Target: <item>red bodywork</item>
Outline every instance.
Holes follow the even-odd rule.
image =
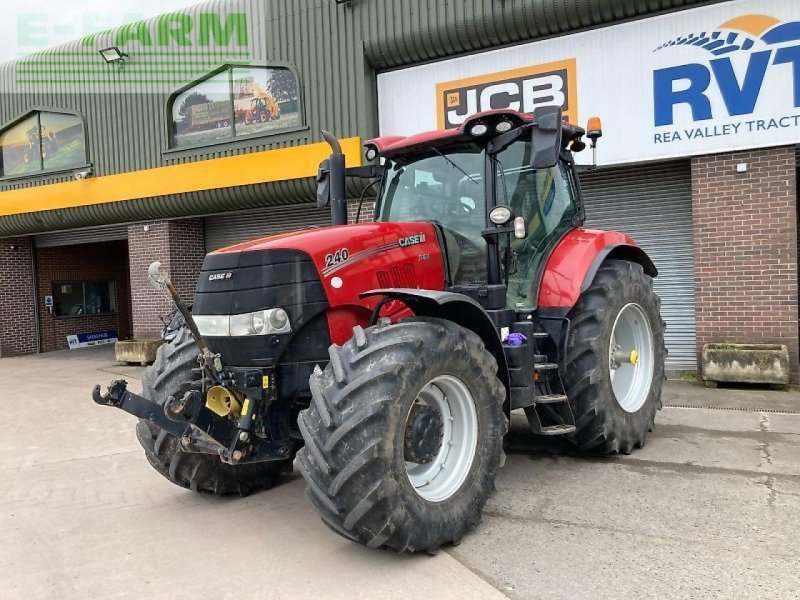
[[[569,232],[559,243],[547,261],[541,283],[538,298],[538,307],[543,308],[571,308],[578,300],[584,280],[596,257],[607,247],[619,245],[638,246],[633,239],[620,232],[612,231],[591,230],[579,228]]]
[[[372,310],[379,299],[375,297],[360,300],[359,293],[380,288],[411,288],[442,291],[446,285],[443,253],[433,225],[425,222],[413,223],[369,223],[300,231],[246,242],[217,251],[217,253],[228,253],[277,249],[294,249],[303,251],[310,255],[318,270],[331,307],[328,313],[328,323],[332,341],[340,345],[350,339],[354,325],[367,325]],[[619,232],[581,229],[570,231],[559,243],[547,261],[538,294],[539,308],[571,308],[580,297],[582,285],[597,256],[609,247],[623,245],[636,247],[636,241]],[[398,300],[384,306],[380,314],[395,319],[411,314]]]
[[[352,337],[352,330],[355,325],[367,325],[372,309],[380,298],[359,299],[359,293],[380,288],[411,288],[440,291],[445,289],[445,272],[442,251],[433,225],[426,222],[400,223],[374,223],[339,226],[293,232],[242,243],[217,251],[217,253],[229,253],[278,249],[292,249],[304,251],[312,258],[318,270],[331,307],[328,313],[328,322],[332,343],[343,344]],[[391,302],[382,309],[381,314],[395,319],[410,313],[400,302]]]

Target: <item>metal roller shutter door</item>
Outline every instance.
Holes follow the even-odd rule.
[[[652,259],[660,273],[655,280],[655,289],[662,301],[662,315],[667,324],[666,343],[668,354],[666,365],[668,370],[697,370],[691,184],[691,169],[688,160],[668,163],[609,168],[583,174],[581,178],[585,199],[587,219],[586,226],[591,228],[620,230],[634,238]]]
[[[275,234],[330,224],[330,209],[318,209],[315,203],[309,203],[228,213],[207,217],[205,221],[205,236],[206,248],[208,252],[234,244]]]
[[[111,241],[124,240],[128,240],[128,224],[102,227],[78,229],[44,234],[34,236],[34,245],[38,248],[43,248]]]

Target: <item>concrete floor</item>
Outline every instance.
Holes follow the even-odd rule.
[[[0,360],[0,376],[4,382],[0,425],[0,598],[349,598],[458,599],[525,598],[796,598],[800,589],[800,418],[800,393],[705,389],[691,384],[669,383],[664,396],[666,403],[694,408],[664,408],[646,448],[624,458],[594,459],[570,456],[527,435],[523,422],[514,420],[509,454],[480,527],[457,546],[430,557],[372,551],[340,539],[325,528],[303,498],[301,477],[294,475],[278,488],[243,499],[221,499],[197,495],[168,484],[147,465],[134,435],[134,420],[121,412],[95,406],[88,397],[91,387],[124,373],[136,391],[142,369],[114,367],[109,348]]]

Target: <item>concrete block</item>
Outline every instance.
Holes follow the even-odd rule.
[[[703,346],[702,359],[703,380],[713,382],[731,382],[782,385],[788,385],[790,372],[788,347],[784,345],[760,344],[707,344]]]
[[[122,363],[151,364],[155,359],[157,351],[163,342],[161,339],[152,339],[148,340],[140,340],[118,341],[115,345],[115,355],[117,363]]]

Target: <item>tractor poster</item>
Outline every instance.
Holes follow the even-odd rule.
[[[292,70],[284,68],[232,67],[180,93],[172,102],[173,146],[190,146],[223,141],[235,137],[263,134],[300,125],[297,78]]]
[[[9,129],[0,138],[0,154],[2,161],[2,177],[18,176],[43,171],[54,171],[84,166],[87,162],[83,121],[80,117],[71,114],[51,112],[36,112]]]

